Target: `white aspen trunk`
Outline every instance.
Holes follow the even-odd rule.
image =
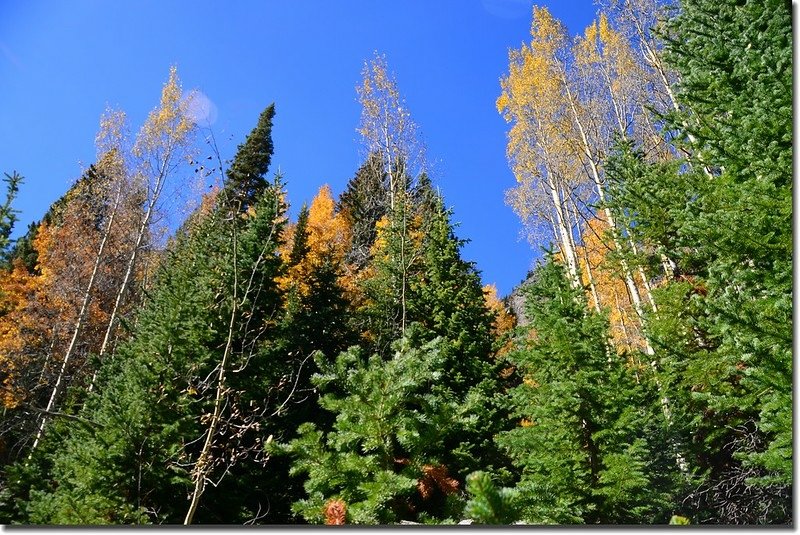
[[[577,127],[580,134],[584,153],[588,159],[599,198],[602,203],[606,202],[599,171],[599,165],[593,157],[587,137],[579,116],[563,70],[562,71],[562,81],[567,92],[568,100]],[[645,354],[652,357],[656,354],[647,335],[646,324],[641,304],[641,298],[630,270],[626,261],[622,257],[621,262],[626,285],[635,310],[640,320]],[[651,365],[656,375],[656,385],[661,395],[662,412],[668,425],[672,425],[672,417],[669,399],[665,393],[662,384],[657,378],[657,362],[652,360]],[[621,250],[619,246],[619,238],[613,215],[607,207],[605,212],[610,228],[614,245],[617,250]],[[676,462],[683,473],[687,472],[688,466],[676,443]]]
[[[78,338],[91,302],[92,293],[107,242],[111,232],[117,211],[122,195],[122,183],[118,182],[117,191],[110,215],[95,257],[91,274],[83,295],[82,301],[77,320],[73,328],[71,338],[61,363],[60,369],[47,404],[41,417],[36,436],[31,448],[31,456],[36,449],[43,433],[47,421],[46,414],[51,412],[61,391],[61,387],[68,364],[77,345]]]
[[[637,273],[639,276],[647,298],[653,312],[657,317],[658,308],[652,294],[652,288],[643,268],[640,266],[637,267]],[[634,256],[638,256],[639,254],[638,248],[629,230],[628,232],[628,240],[631,251]]]
[[[157,203],[166,181],[170,162],[173,152],[173,147],[169,146],[160,164],[155,183],[143,218],[137,233],[136,239],[127,263],[125,274],[119,288],[98,356],[102,358],[106,352],[112,335],[123,298],[128,289],[137,258]]]
[[[599,170],[599,165],[592,153],[590,145],[575,105],[565,74],[562,69],[562,82],[567,93],[567,99],[581,139],[583,153],[586,157],[590,167],[592,177],[598,197],[601,203],[605,204],[605,194]],[[644,312],[641,305],[641,297],[626,260],[622,257],[620,261],[624,278],[638,316],[644,323]],[[604,213],[610,228],[613,243],[616,250],[621,251],[619,236],[614,217],[610,209],[606,206]],[[653,350],[646,336],[644,336],[647,354],[652,354]]]
[[[639,37],[642,49],[642,55],[647,63],[655,70],[668,97],[670,104],[674,111],[680,112],[680,107],[677,99],[667,77],[666,70],[656,50],[652,47],[644,29],[633,11],[630,7],[628,10],[630,18],[634,25],[637,33]],[[696,137],[689,132],[686,124],[684,123],[685,130],[688,138],[692,144],[696,144]],[[708,166],[703,166],[703,170],[709,178],[713,178],[713,174]]]
[[[661,251],[660,257],[663,269],[668,279],[674,279],[674,275],[676,267],[677,267],[673,260],[668,257]]]
[[[623,336],[628,343],[629,347],[634,347],[634,341],[628,331],[627,326],[625,320],[625,315],[616,288],[613,288],[613,291],[616,309],[620,312],[620,325],[622,332]]]
[[[600,301],[593,275],[593,269],[591,265],[589,255],[584,241],[582,249],[586,275],[587,277],[593,302],[593,307],[598,315],[601,311]],[[577,204],[573,198],[569,197],[573,215],[574,215],[574,221],[569,224],[575,228],[579,228],[579,223],[580,219],[578,215],[578,211]],[[577,251],[573,239],[573,248]]]
[[[389,133],[388,118],[387,116],[382,128],[384,136],[384,148],[386,153],[385,160],[387,167],[387,171],[389,178],[389,190],[390,210],[393,211],[395,206],[395,195],[396,183],[393,166],[393,160],[391,152],[391,146]]]
[[[552,173],[548,170],[547,177],[548,187],[551,198],[556,219],[556,224],[558,228],[562,251],[568,270],[573,287],[579,288],[581,285],[578,269],[576,252],[572,246],[570,234],[570,229],[568,228],[564,211],[564,206],[560,197],[559,192]]]
[[[401,334],[405,336],[406,324],[406,316],[407,312],[406,307],[406,289],[407,283],[406,248],[406,233],[407,223],[406,219],[407,201],[404,200],[403,209],[403,223],[400,236],[401,246],[400,254],[401,266]]]

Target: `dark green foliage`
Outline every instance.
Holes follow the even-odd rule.
[[[458,392],[491,375],[489,359],[492,349],[492,316],[484,303],[480,277],[473,264],[462,259],[459,251],[465,242],[455,236],[450,220],[451,212],[444,207],[443,201],[439,198],[434,201],[427,213],[427,219],[420,254],[420,275],[410,280],[408,313],[410,321],[416,321],[429,330],[432,336],[441,336],[451,341],[453,350],[459,357],[453,355],[452,372],[448,378],[449,384]]]
[[[273,153],[273,145],[271,136],[272,124],[275,113],[275,107],[272,103],[261,113],[256,127],[247,137],[244,143],[239,145],[236,156],[227,172],[227,180],[222,195],[225,203],[232,207],[236,207],[239,202],[239,209],[243,211],[254,204],[268,185],[266,177]]]
[[[792,19],[790,6],[782,0],[768,0],[763,2],[694,0],[683,0],[677,17],[669,22],[667,50],[669,62],[682,74],[677,94],[690,115],[681,130],[694,136],[693,153],[705,164],[736,177],[738,182],[756,179],[781,187],[792,185]]]
[[[474,424],[465,427],[458,443],[448,444],[453,466],[458,468],[457,475],[462,479],[470,472],[481,469],[500,469],[508,462],[493,443],[493,435],[508,427],[507,414],[498,397],[503,385],[500,379],[501,369],[508,364],[494,356],[492,328],[493,316],[485,304],[479,274],[472,263],[461,259],[460,251],[465,241],[455,236],[450,211],[446,209],[440,197],[430,197],[428,201],[426,229],[421,246],[421,273],[409,283],[409,319],[420,324],[426,339],[440,336],[449,342],[442,348],[447,372],[440,385],[466,400],[472,400],[481,410],[476,410]]]
[[[683,0],[663,32],[669,66],[677,70],[679,111],[657,119],[683,160],[651,163],[630,140],[617,139],[603,165],[607,200],[627,245],[605,256],[609,266],[624,255],[628,266],[649,276],[657,308],[647,313],[642,326],[654,352],[622,355],[611,345],[606,318],[588,307],[584,289],[573,288],[561,267],[550,258],[527,278],[525,325],[516,331],[512,350],[500,359],[476,266],[463,259],[451,217],[427,175],[408,176],[396,161],[392,189],[380,154],[371,154],[349,182],[336,207],[353,237],[343,265],[335,254],[309,262],[301,286],[283,275],[310,258],[308,208],[301,209],[286,265],[278,253],[286,213],[282,180],[268,181],[275,107],[267,107],[235,156],[215,205],[192,214],[169,242],[127,339],[103,362],[93,392],[71,389],[31,458],[1,467],[0,518],[1,523],[86,524],[183,523],[194,485],[193,475],[219,391],[223,399],[205,471],[209,480],[194,519],[195,523],[322,523],[340,519],[353,524],[452,523],[469,518],[476,524],[779,524],[792,522],[793,456],[792,18],[790,4],[777,0]],[[7,269],[18,258],[31,273],[37,272],[36,223],[12,245],[13,203],[22,177],[6,174],[6,198],[0,209],[0,264]],[[87,228],[102,229],[109,207],[97,201],[104,179],[93,165],[43,217],[44,224],[61,225],[67,203],[78,197]],[[24,456],[3,451],[4,464]]]
[[[784,2],[685,0],[678,15],[668,23],[667,57],[682,77],[677,91],[683,112],[670,118],[670,127],[682,134],[689,161],[671,165],[646,165],[629,144],[621,143],[606,167],[613,187],[614,208],[627,214],[646,248],[676,262],[675,280],[656,292],[660,312],[648,321],[664,381],[676,411],[675,430],[681,434],[691,468],[700,478],[685,502],[694,508],[692,522],[781,523],[791,518],[792,446],[792,139],[792,48],[791,13]]]
[[[188,504],[184,499],[192,486],[188,469],[200,446],[195,442],[205,432],[199,415],[208,412],[214,391],[210,377],[225,344],[227,317],[230,312],[225,299],[220,302],[219,291],[226,282],[220,278],[230,267],[230,245],[215,227],[216,219],[212,217],[197,226],[195,235],[184,237],[174,249],[160,276],[150,301],[140,315],[136,334],[102,370],[96,395],[89,398],[81,415],[99,425],[99,430],[74,429],[56,458],[52,474],[56,486],[32,493],[29,509],[29,521],[40,523],[85,523],[180,522]],[[258,398],[258,392],[232,383],[229,388],[246,392],[250,399]]]
[[[79,416],[94,425],[72,429],[54,459],[50,477],[31,490],[27,521],[41,523],[82,523],[181,522],[189,505],[186,498],[192,487],[191,470],[202,445],[217,390],[218,367],[224,354],[229,354],[225,387],[225,401],[206,473],[212,481],[221,478],[229,468],[238,476],[235,486],[208,487],[196,516],[198,521],[239,522],[255,517],[259,507],[265,507],[268,499],[250,484],[254,476],[241,468],[248,464],[260,471],[263,462],[262,445],[268,434],[263,417],[285,393],[279,380],[286,370],[270,361],[261,344],[275,328],[273,319],[282,302],[276,281],[282,267],[277,252],[285,210],[282,184],[278,180],[262,189],[247,213],[232,210],[223,202],[206,215],[195,219],[175,240],[156,278],[152,294],[138,317],[134,335],[102,367],[95,392],[89,398]],[[224,498],[238,494],[237,507],[230,507]],[[232,332],[227,329],[233,316]]]
[[[38,258],[38,254],[33,245],[35,239],[40,225],[39,221],[34,221],[28,225],[26,232],[15,241],[8,253],[8,257],[7,266],[10,266],[15,259],[20,259],[22,263],[30,274],[36,273]]]
[[[294,237],[291,251],[288,262],[289,266],[297,265],[306,255],[309,251],[308,240],[308,232],[307,228],[309,213],[308,205],[304,204],[300,210],[294,232]]]
[[[389,206],[388,195],[384,188],[385,176],[380,161],[380,156],[372,153],[367,160],[358,170],[355,175],[348,183],[338,202],[337,211],[346,217],[352,235],[351,246],[346,256],[346,261],[355,265],[360,269],[366,266],[371,257],[370,250],[377,236],[376,223],[389,213]]]
[[[663,449],[663,432],[650,422],[663,421],[658,411],[657,396],[637,383],[621,356],[608,353],[606,319],[589,311],[583,293],[571,287],[562,267],[551,261],[540,267],[536,282],[528,287],[526,314],[531,320],[531,338],[523,337],[509,357],[523,376],[523,383],[509,392],[509,401],[519,422],[519,427],[500,435],[498,443],[509,452],[520,474],[517,502],[524,522],[539,524],[617,523],[644,523],[664,521],[668,499],[662,474],[669,461],[669,453]]]
[[[365,361],[362,350],[353,348],[328,365],[321,354],[316,359],[323,373],[313,381],[325,394],[319,403],[336,419],[330,431],[305,423],[300,429],[301,437],[284,449],[296,457],[292,472],[309,475],[305,485],[309,497],[295,507],[310,522],[322,522],[325,504],[334,499],[347,503],[349,522],[455,521],[464,503],[459,497],[466,474],[485,467],[502,473],[507,460],[493,444],[493,435],[506,427],[507,418],[495,398],[499,386],[498,365],[492,356],[491,316],[484,303],[479,277],[473,266],[460,258],[461,241],[454,236],[448,213],[438,198],[426,198],[426,221],[417,213],[413,218],[398,210],[409,207],[405,202],[396,205],[395,219],[387,222],[379,235],[383,242],[374,262],[374,276],[365,283],[369,295],[372,333],[379,332],[378,342],[397,335],[392,354],[383,350]],[[401,328],[402,299],[406,300],[406,329]]]

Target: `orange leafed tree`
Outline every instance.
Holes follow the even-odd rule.
[[[516,325],[516,319],[509,309],[498,296],[497,288],[495,284],[488,284],[483,287],[483,293],[486,306],[494,315],[493,326],[493,334],[495,339],[498,340],[513,330]],[[501,355],[508,351],[513,345],[512,341],[509,337],[503,347],[498,350],[498,354]]]
[[[29,387],[24,381],[27,371],[31,366],[33,342],[37,340],[42,342],[46,339],[47,331],[37,317],[32,313],[40,288],[41,279],[28,271],[21,259],[16,259],[10,270],[0,272],[0,347],[0,380],[1,396],[3,407],[13,409],[26,398],[26,392]]]
[[[608,223],[600,216],[590,220],[585,224],[582,236],[583,245],[579,247],[584,284],[588,287],[588,273],[592,274],[595,293],[587,296],[591,304],[595,305],[594,299],[598,299],[597,308],[608,310],[612,342],[618,353],[628,353],[632,350],[644,350],[645,344],[640,322],[624,280],[620,275],[620,265],[613,258],[614,244],[608,235]]]
[[[350,238],[349,227],[344,216],[336,212],[336,205],[330,187],[326,184],[321,187],[309,207],[303,237],[297,236],[298,224],[292,225],[287,231],[287,237],[281,250],[281,254],[285,262],[290,266],[281,281],[284,290],[294,286],[302,296],[308,296],[310,289],[309,283],[312,273],[327,264],[341,269],[344,265],[344,260]],[[305,240],[304,251],[300,258],[291,259],[294,242],[299,239]]]

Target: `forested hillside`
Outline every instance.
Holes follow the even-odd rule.
[[[157,104],[134,136],[124,111],[109,109],[100,119],[96,160],[22,237],[12,241],[15,196],[28,185],[21,171],[6,174],[7,195],[0,212],[0,522],[7,524],[792,524],[792,447],[792,15],[786,1],[607,0],[595,21],[574,39],[546,7],[533,7],[530,40],[509,51],[495,106],[508,125],[507,158],[518,183],[505,194],[534,248],[547,251],[519,287],[503,299],[462,254],[464,242],[444,192],[437,187],[415,122],[384,55],[369,56],[356,86],[362,121],[356,126],[365,156],[339,196],[326,184],[291,218],[287,198],[293,182],[273,165],[273,122],[281,103],[268,103],[230,161],[223,160],[212,133],[191,121],[176,67],[171,70]],[[208,187],[186,217],[177,217],[174,201],[199,176]]]

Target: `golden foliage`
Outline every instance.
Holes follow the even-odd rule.
[[[493,325],[494,335],[498,337],[510,331],[516,326],[516,322],[515,318],[508,308],[498,296],[498,292],[495,284],[488,284],[483,287],[483,292],[485,303],[488,309],[495,314]]]
[[[644,348],[644,339],[641,332],[641,324],[632,302],[620,268],[608,257],[614,250],[614,243],[608,235],[609,225],[603,217],[599,216],[588,221],[585,226],[582,237],[583,244],[580,257],[584,285],[589,285],[586,258],[588,260],[600,305],[608,310],[608,314],[613,344],[620,353]],[[587,295],[588,299],[593,303],[593,296]]]
[[[134,148],[134,155],[138,157],[145,157],[149,156],[166,160],[176,148],[185,141],[194,128],[194,124],[187,113],[188,101],[182,99],[182,90],[176,67],[172,65],[169,76],[162,89],[160,105],[151,111],[137,138]],[[153,166],[157,166],[161,162],[148,162]]]
[[[484,302],[486,306],[494,316],[492,324],[492,332],[495,339],[499,339],[512,331],[516,325],[516,319],[505,304],[499,299],[497,289],[495,284],[488,284],[483,287]],[[502,355],[508,352],[513,346],[513,341],[509,336],[503,346],[497,352],[498,355]]]
[[[29,273],[20,259],[16,259],[9,271],[0,271],[0,301],[2,309],[0,316],[0,384],[0,400],[5,408],[13,408],[25,399],[25,389],[22,384],[22,375],[30,363],[30,355],[25,349],[30,340],[28,333],[41,333],[41,324],[30,313],[31,304],[35,302],[40,287],[41,279]]]
[[[325,264],[331,264],[339,269],[343,268],[345,255],[350,239],[350,228],[344,216],[335,212],[335,202],[330,188],[326,183],[320,189],[310,205],[306,230],[308,251],[303,258],[289,268],[279,282],[284,289],[296,287],[301,295],[308,295],[310,290],[309,281],[313,272],[319,269]],[[286,231],[284,243],[280,250],[281,257],[288,263],[292,248],[296,226],[288,225]]]

